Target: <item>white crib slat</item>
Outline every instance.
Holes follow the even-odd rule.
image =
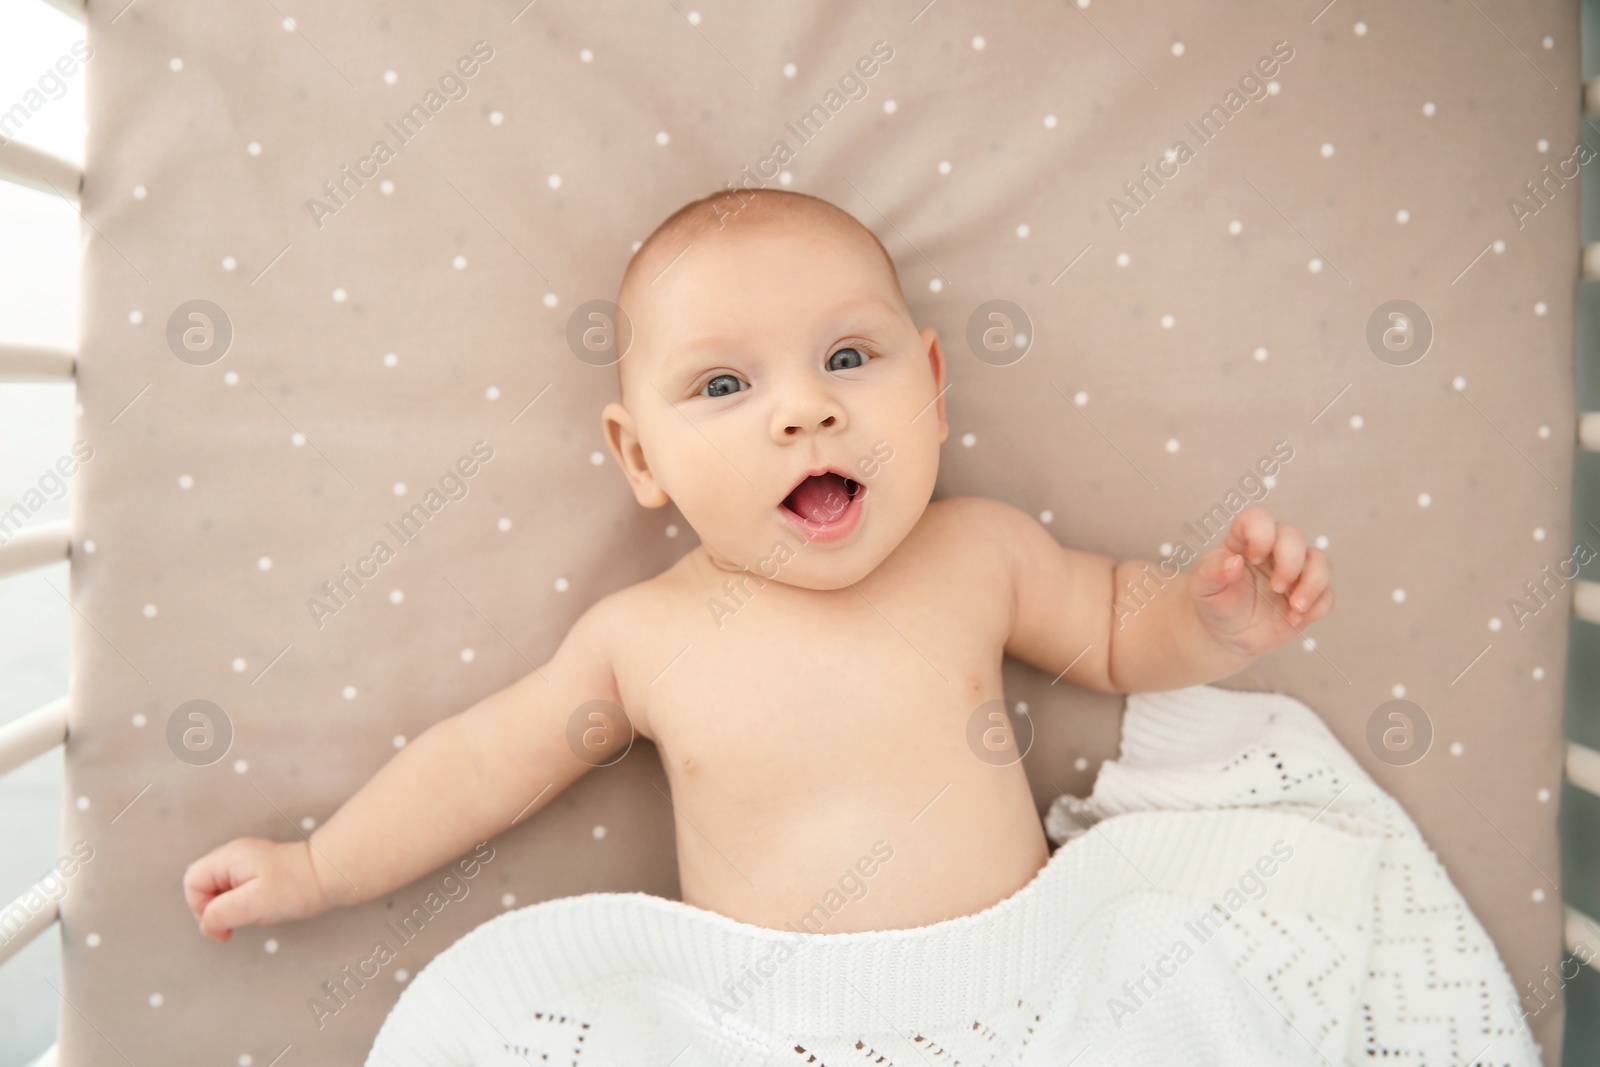
[[[22,530],[0,545],[0,577],[48,565],[67,558],[70,551],[70,521],[60,521]],[[11,532],[7,527],[8,512],[0,512],[0,536]]]
[[[1582,251],[1581,277],[1585,280],[1600,279],[1600,242],[1586,244]]]
[[[1600,624],[1600,582],[1580,580],[1574,584],[1573,599],[1573,613],[1579,618],[1592,623]]]
[[[1569,782],[1595,795],[1600,795],[1600,752],[1583,745],[1568,741],[1567,745],[1566,764],[1566,774]]]
[[[1588,412],[1579,414],[1578,433],[1580,446],[1585,450],[1594,451],[1600,451],[1600,412]]]
[[[1566,950],[1570,953],[1575,953],[1579,945],[1583,946],[1583,955],[1592,961],[1600,946],[1600,926],[1594,919],[1570,906],[1564,906],[1564,942]]]
[[[0,776],[5,774],[64,743],[68,728],[68,698],[62,697],[0,727]]]
[[[75,369],[75,355],[70,351],[48,347],[30,346],[0,345],[0,382],[64,381],[72,379]]]
[[[80,23],[86,23],[86,12],[84,0],[43,0],[50,6],[73,18]]]
[[[59,1045],[54,1043],[48,1048],[27,1067],[58,1067],[59,1061]]]
[[[51,928],[59,916],[58,901],[52,898],[46,886],[37,883],[33,888],[19,896],[0,912],[0,964],[4,963],[42,933]],[[34,903],[39,905],[38,910],[33,910]]]
[[[0,147],[0,179],[39,190],[47,194],[63,196],[75,203],[79,200],[82,176],[79,169],[66,161],[39,151],[13,139]]]

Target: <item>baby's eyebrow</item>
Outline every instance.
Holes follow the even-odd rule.
[[[878,311],[890,317],[898,316],[898,309],[882,298],[874,295],[854,298],[840,304],[820,320],[831,324],[851,314],[869,310]],[[681,346],[680,351],[689,357],[702,355],[711,350],[739,348],[743,343],[740,338],[722,334],[716,334],[693,339]]]

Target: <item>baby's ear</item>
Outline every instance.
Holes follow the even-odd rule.
[[[926,327],[919,330],[919,336],[928,356],[932,373],[934,391],[937,398],[936,409],[940,426],[940,443],[946,442],[949,434],[943,392],[945,385],[945,361],[936,329],[932,327]]]
[[[669,497],[656,482],[648,466],[634,426],[632,415],[623,404],[611,402],[602,410],[602,431],[611,453],[626,477],[639,503],[646,508],[660,507],[669,501]]]

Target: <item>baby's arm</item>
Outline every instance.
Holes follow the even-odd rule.
[[[1265,508],[1251,506],[1236,516],[1224,541],[1184,572],[1175,565],[1142,560],[1115,561],[1109,556],[1063,548],[1037,520],[1006,503],[984,500],[976,510],[981,522],[994,525],[1010,554],[1013,579],[1013,624],[1005,652],[1084,687],[1107,692],[1163,691],[1211,682],[1235,673],[1328,613],[1332,604],[1326,555],[1305,545],[1303,535],[1291,525],[1274,522]],[[1258,567],[1270,559],[1270,571]]]
[[[568,745],[568,721],[580,704],[597,699],[621,703],[606,649],[609,599],[590,609],[571,629],[550,661],[520,680],[422,732],[397,753],[310,838],[287,843],[238,837],[191,864],[184,876],[185,892],[203,933],[225,941],[236,926],[311,917],[331,907],[361,903],[409,883],[534,813],[595,764],[578,756]],[[620,723],[624,744],[631,727]]]

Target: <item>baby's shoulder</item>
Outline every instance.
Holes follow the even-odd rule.
[[[971,495],[944,498],[930,502],[920,525],[938,533],[943,541],[953,537],[966,538],[998,548],[1007,545],[1019,530],[1038,525],[1038,520],[1014,505],[987,497]]]

